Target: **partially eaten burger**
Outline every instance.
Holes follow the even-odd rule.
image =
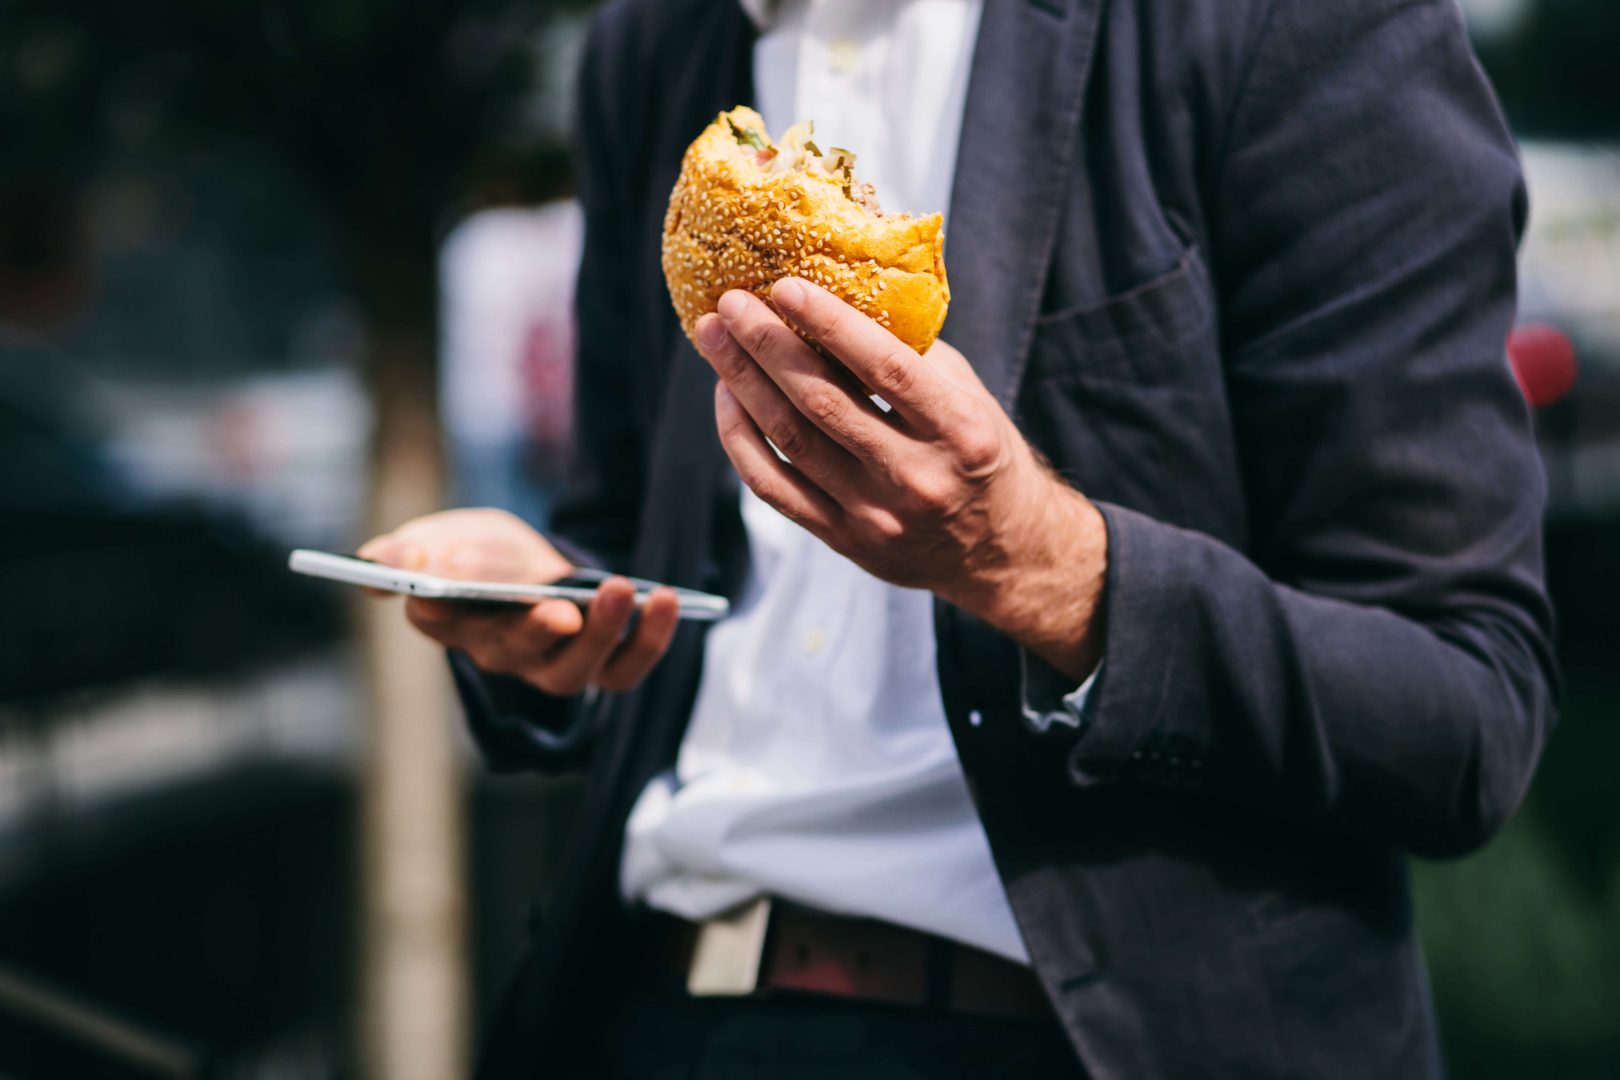
[[[688,148],[666,213],[661,260],[672,300],[686,334],[695,340],[695,324],[729,289],[747,289],[769,302],[769,287],[781,278],[797,276],[820,285],[883,325],[920,354],[932,344],[945,319],[950,294],[943,259],[942,217],[938,212],[921,217],[883,212],[872,186],[855,178],[855,154],[842,148],[817,146],[810,123],[795,124],[773,144],[759,114],[742,106],[718,116]]]

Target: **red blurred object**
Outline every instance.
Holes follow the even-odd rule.
[[[1578,370],[1574,345],[1568,335],[1553,326],[1531,324],[1517,328],[1508,336],[1507,349],[1510,364],[1521,391],[1532,407],[1539,408],[1551,405],[1563,398],[1575,384]]]

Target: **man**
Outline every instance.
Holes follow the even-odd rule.
[[[443,244],[439,267],[442,314],[440,398],[449,449],[452,497],[459,503],[503,507],[537,525],[549,519],[549,508],[564,472],[571,410],[574,354],[573,291],[583,234],[582,213],[573,198],[558,198],[533,208],[498,206],[481,210],[458,224]]]
[[[922,0],[843,4],[628,0],[599,15],[586,50],[580,128],[587,238],[580,283],[579,476],[555,537],[568,558],[733,595],[737,614],[705,638],[659,593],[630,625],[630,584],[607,584],[586,612],[556,603],[501,617],[411,601],[412,621],[451,649],[474,730],[496,768],[591,768],[575,854],[489,1044],[489,1075],[747,1075],[1434,1076],[1443,1070],[1410,913],[1403,853],[1449,855],[1481,845],[1518,804],[1554,716],[1554,680],[1538,543],[1543,481],[1504,355],[1524,205],[1515,154],[1449,1]],[[774,128],[801,115],[861,151],[889,205],[924,212],[948,196],[949,342],[917,361],[871,323],[804,282],[777,283],[774,306],[839,360],[823,360],[757,298],[733,293],[698,327],[702,357],[679,335],[658,271],[658,228],[683,147],[717,111],[753,101]],[[475,510],[419,520],[367,547],[374,557],[474,576],[556,576],[568,560],[513,519]],[[884,417],[851,387],[858,379],[895,407]]]

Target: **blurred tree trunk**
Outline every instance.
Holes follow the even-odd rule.
[[[443,1080],[468,1074],[469,1022],[462,773],[452,725],[450,693],[443,653],[409,628],[397,603],[365,603],[361,636],[368,705],[361,788],[361,872],[360,1055],[365,1075],[380,1080]],[[392,272],[364,274],[371,297],[383,303],[369,314],[368,380],[375,411],[368,532],[373,535],[440,507],[444,488],[440,432],[434,395],[431,261],[413,259],[404,272],[425,275],[429,288],[395,280]]]

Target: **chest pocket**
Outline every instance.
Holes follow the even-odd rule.
[[[1131,507],[1170,522],[1229,536],[1238,521],[1228,515],[1241,508],[1211,283],[1197,249],[1188,249],[1168,272],[1139,286],[1099,300],[1045,314],[1038,319],[1015,415],[1020,428],[1063,476],[1090,497]]]
[[[1111,296],[1040,315],[1036,324],[1026,381],[1085,374],[1151,381],[1173,379],[1185,364],[1184,346],[1201,333],[1214,329],[1214,309],[1208,278],[1197,249],[1187,249],[1170,270],[1155,279]]]

